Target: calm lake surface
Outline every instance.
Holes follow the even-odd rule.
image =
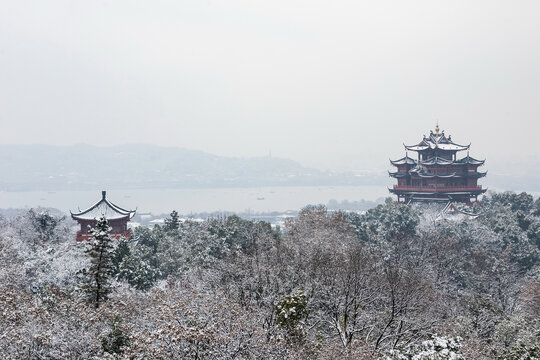
[[[129,209],[137,209],[139,213],[149,212],[155,214],[170,213],[173,209],[182,214],[219,211],[244,212],[242,211],[259,212],[298,210],[308,204],[325,204],[332,199],[339,201],[347,200],[351,201],[369,200],[374,201],[380,198],[390,196],[387,188],[383,186],[322,186],[320,187],[272,187],[238,188],[182,189],[150,189],[128,190],[113,190],[107,191],[107,198],[118,206]],[[62,191],[50,192],[44,191],[10,192],[0,191],[0,208],[29,208],[38,206],[56,208],[67,213],[85,209],[97,202],[101,197],[101,190],[94,191]]]

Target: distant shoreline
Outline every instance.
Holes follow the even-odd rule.
[[[389,196],[386,186],[271,186],[267,187],[233,187],[177,189],[122,189],[108,188],[96,190],[32,191],[0,191],[0,203],[2,208],[17,208],[46,207],[55,208],[66,213],[89,207],[98,201],[102,190],[107,190],[110,200],[121,207],[133,209],[137,208],[139,212],[149,212],[153,214],[166,214],[174,210],[182,214],[212,212],[282,212],[291,210],[296,211],[309,204],[328,204],[331,200],[337,203],[346,202],[373,202]]]

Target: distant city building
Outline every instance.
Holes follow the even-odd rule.
[[[470,145],[460,145],[453,142],[450,136],[446,136],[443,130],[440,134],[438,124],[433,132],[432,130],[429,137],[425,136],[419,144],[410,146],[405,145],[406,153],[405,157],[394,161],[390,160],[391,164],[397,168],[397,172],[389,172],[390,176],[397,179],[398,183],[388,190],[397,196],[400,203],[441,201],[448,202],[460,202],[471,204],[477,201],[479,195],[487,191],[477,184],[479,178],[486,176],[486,172],[479,172],[478,168],[483,165],[485,160],[478,160],[469,156]],[[466,150],[467,156],[457,160],[457,153]],[[409,157],[407,151],[412,151],[417,153],[416,159]]]
[[[88,240],[90,236],[88,229],[89,225],[92,229],[96,224],[96,219],[103,216],[107,219],[109,225],[112,229],[110,234],[111,238],[118,239],[122,237],[130,238],[131,234],[131,230],[127,228],[127,223],[135,214],[135,210],[126,210],[110,202],[106,197],[106,191],[102,191],[102,196],[101,200],[91,207],[78,213],[71,212],[71,217],[79,223],[81,227],[76,236],[77,241],[81,241]]]

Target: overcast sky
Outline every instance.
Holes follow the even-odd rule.
[[[494,166],[513,157],[537,157],[540,110],[540,1],[406,1],[232,0],[110,1],[0,0],[0,143],[39,143],[61,145],[84,143],[99,145],[143,143],[190,148],[227,156],[261,156],[269,154],[294,159],[306,165],[325,169],[342,170],[388,168],[388,159],[404,156],[403,143],[416,143],[438,123],[457,142],[472,143],[471,156],[486,158]]]

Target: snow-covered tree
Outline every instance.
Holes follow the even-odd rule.
[[[174,232],[178,230],[180,226],[179,213],[175,210],[173,210],[168,218],[165,219],[164,226],[165,230],[168,231]]]
[[[46,210],[40,209],[37,211],[31,208],[28,212],[28,216],[34,229],[39,235],[39,240],[44,241],[48,241],[54,238],[55,231],[57,227],[65,218],[65,216],[58,217],[50,214],[50,212]]]
[[[303,322],[309,314],[307,298],[303,291],[295,291],[293,294],[282,296],[275,306],[276,324],[285,329],[288,335],[288,340],[293,341],[298,341],[302,339],[304,335],[304,331]]]
[[[464,360],[465,358],[461,353],[461,338],[457,337],[454,338],[450,337],[433,335],[431,339],[424,341],[419,345],[414,344],[409,346],[404,350],[391,350],[384,360]]]
[[[122,258],[115,268],[116,276],[116,280],[125,281],[130,285],[139,290],[148,290],[160,277],[161,273],[157,267],[152,264],[152,254],[150,253],[150,249],[142,245],[135,245],[130,248],[126,240],[120,242],[120,243],[116,250],[121,249],[123,254]]]
[[[90,229],[90,239],[86,252],[90,260],[90,267],[84,271],[84,283],[82,288],[86,294],[90,303],[91,303],[97,308],[107,299],[112,289],[111,283],[113,271],[113,248],[112,240],[109,234],[111,230],[105,217],[103,216],[97,219],[95,228]]]
[[[413,237],[416,233],[417,227],[420,221],[418,211],[412,207],[394,203],[391,199],[387,199],[384,205],[379,205],[362,215],[351,213],[347,214],[346,219],[356,231],[358,237],[363,241],[369,242],[392,241],[397,241]]]
[[[120,315],[116,315],[112,320],[110,324],[110,330],[106,336],[102,337],[101,341],[103,350],[107,354],[121,355],[129,345],[129,337],[124,328],[123,329],[122,318]]]
[[[288,220],[283,232],[273,231],[269,224],[230,216],[199,222],[182,221],[174,232],[162,227],[136,229],[130,241],[120,241],[113,253],[110,241],[104,241],[105,253],[100,253],[98,244],[107,237],[108,227],[93,230],[95,237],[88,245],[92,251],[86,255],[65,222],[57,224],[48,242],[32,223],[26,211],[0,221],[0,352],[5,358],[117,358],[304,359],[429,359],[468,358],[480,360],[531,359],[537,357],[540,335],[539,300],[540,261],[536,254],[540,219],[529,195],[507,195],[488,198],[479,218],[447,220],[431,214],[426,222],[426,210],[388,203],[361,215],[327,212],[325,206],[310,206],[301,210],[297,219]],[[99,308],[95,307],[95,292],[90,305],[83,296],[89,293],[74,291],[78,268],[94,269],[94,277],[88,276],[95,291],[96,258],[109,259],[99,277],[109,290],[113,276],[105,277],[111,267],[120,281],[113,292],[101,295]],[[302,329],[301,341],[290,341],[290,329]],[[294,295],[298,289],[303,289],[303,296]],[[431,338],[431,334],[449,334]]]

